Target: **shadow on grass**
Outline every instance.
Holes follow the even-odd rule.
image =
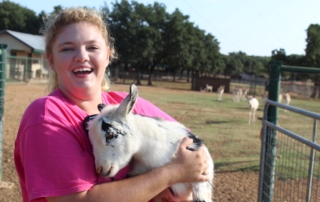
[[[231,122],[225,121],[216,121],[210,120],[206,120],[206,122],[204,123],[209,124],[220,124],[229,123]]]
[[[224,162],[214,163],[215,171],[217,173],[234,172],[244,171],[253,172],[258,172],[260,169],[260,165],[259,160],[250,160],[248,161],[227,162]],[[248,163],[257,163],[258,161],[258,164],[256,165],[248,165]],[[242,166],[241,165],[241,164],[246,164]],[[227,167],[232,167],[228,169]]]

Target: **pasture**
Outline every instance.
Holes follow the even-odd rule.
[[[143,85],[138,87],[140,97],[147,99],[154,104],[190,129],[195,134],[204,139],[205,143],[208,147],[215,163],[214,195],[215,201],[256,201],[257,195],[259,163],[261,143],[259,136],[262,123],[258,120],[250,126],[248,123],[249,114],[247,101],[234,102],[231,94],[224,94],[222,98],[222,102],[218,102],[218,96],[216,92],[209,93],[190,91],[190,84],[181,82],[154,82],[154,86],[150,87]],[[28,85],[22,84],[12,84],[8,83],[6,87],[5,102],[5,112],[3,154],[3,181],[15,182],[15,186],[10,190],[0,189],[0,201],[21,201],[18,179],[14,168],[13,155],[14,141],[22,114],[28,105],[35,99],[46,94],[45,90],[46,84],[41,84],[29,83]],[[295,116],[293,113],[285,113],[279,110],[279,121],[281,126],[307,137],[309,137],[312,131],[311,123],[307,118]],[[319,102],[312,100],[298,100],[293,97],[290,105],[320,113]],[[113,84],[111,90],[128,92],[130,86],[126,85]],[[262,117],[263,114],[262,97],[257,95],[260,105],[256,115]]]

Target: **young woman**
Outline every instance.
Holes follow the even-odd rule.
[[[123,169],[113,178],[100,177],[95,171],[95,165],[90,142],[87,134],[82,126],[82,122],[87,116],[99,113],[97,107],[98,103],[111,104],[120,103],[127,94],[119,92],[104,92],[109,87],[109,83],[105,76],[106,69],[115,56],[113,41],[109,36],[106,25],[103,21],[99,13],[93,10],[80,8],[69,8],[56,15],[49,18],[44,29],[46,50],[46,56],[51,68],[48,88],[51,93],[47,96],[41,97],[32,102],[26,110],[22,118],[15,144],[14,158],[24,201],[47,201],[51,202],[90,201],[126,201],[162,201],[185,200],[174,197],[167,188],[171,185],[178,182],[197,182],[208,181],[207,176],[202,174],[208,166],[205,160],[205,154],[203,148],[193,152],[185,148],[193,142],[187,138],[181,142],[176,157],[169,163],[159,168],[138,176],[130,178],[125,178],[130,168],[128,166]],[[139,114],[163,118],[174,121],[171,117],[146,100],[140,98],[133,111]]]

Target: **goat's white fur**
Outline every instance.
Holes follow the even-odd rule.
[[[218,97],[218,101],[222,102],[220,101],[222,101],[222,96],[224,92],[225,87],[226,86],[222,85],[217,89]]]
[[[205,87],[206,92],[212,92],[213,88],[213,86],[206,84],[206,89]]]
[[[236,102],[240,102],[241,98],[242,100],[246,100],[246,98],[248,90],[247,88],[238,87],[232,90],[233,96],[233,101]]]
[[[131,162],[132,166],[129,176],[135,176],[170,162],[174,156],[180,143],[183,138],[191,134],[186,127],[179,123],[133,114],[132,111],[138,97],[138,91],[135,85],[131,85],[129,95],[118,105],[109,105],[103,108],[100,113],[93,120],[88,123],[88,127],[89,137],[93,147],[97,172],[106,177],[112,177],[116,175],[118,171],[127,165]],[[181,196],[185,196],[192,187],[193,199],[208,202],[212,201],[212,191],[213,193],[212,183],[214,175],[214,166],[213,161],[207,148],[205,147],[209,167],[205,174],[209,175],[209,182],[196,183],[181,183],[173,185],[171,188],[176,195]],[[197,149],[197,146],[194,142],[189,149]],[[105,128],[108,123],[108,129]],[[115,135],[118,137],[111,137]]]
[[[284,95],[285,103],[286,105],[290,105],[291,99],[291,94],[290,96],[289,92],[286,92]],[[284,112],[288,112],[288,110],[284,110]]]
[[[255,115],[257,110],[259,106],[259,102],[257,98],[253,97],[247,96],[249,107],[249,124],[252,124],[255,120]]]

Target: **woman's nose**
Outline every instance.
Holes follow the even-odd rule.
[[[84,62],[89,60],[89,57],[86,49],[84,48],[80,48],[76,51],[75,60],[75,61],[80,62]]]

